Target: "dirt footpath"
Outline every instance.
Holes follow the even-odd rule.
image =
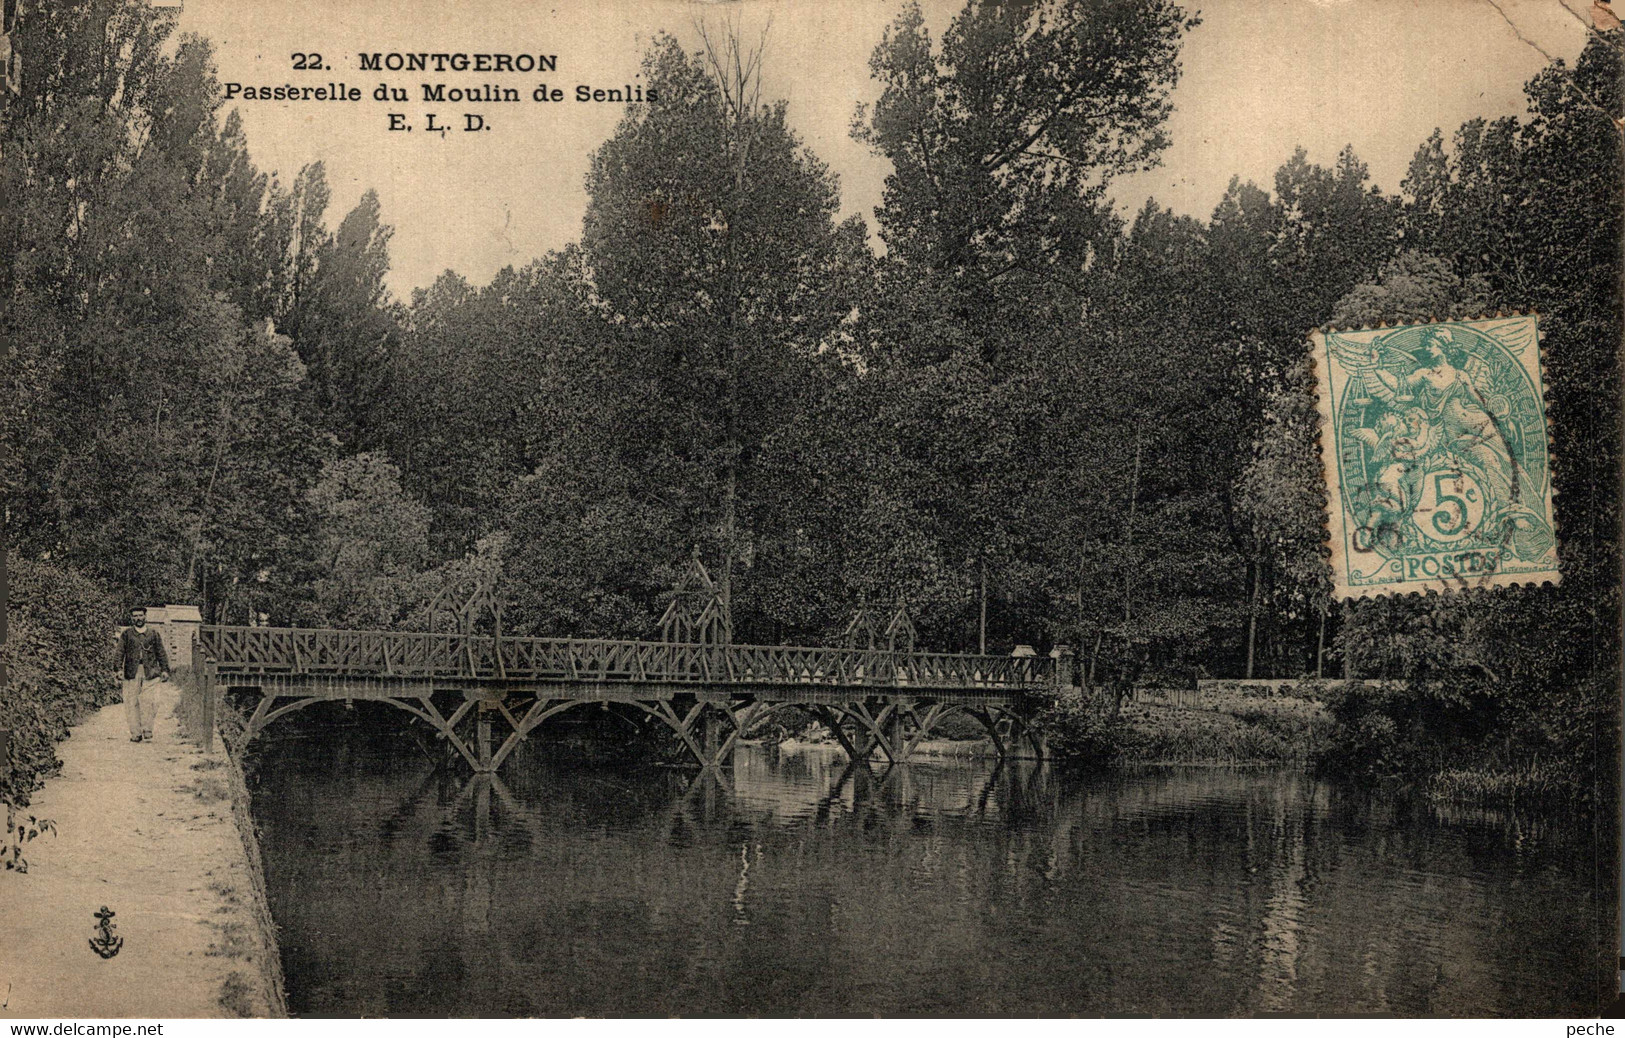
[[[57,751],[65,765],[22,813],[55,822],[56,836],[44,835],[23,846],[28,873],[0,872],[0,1018],[173,1018],[280,1015],[279,971],[256,876],[233,813],[233,794],[242,795],[240,780],[221,751],[209,758],[181,738],[173,713],[178,687],[160,683],[155,741],[130,743],[120,703],[106,707],[79,725]],[[93,915],[104,904],[116,912],[114,932],[125,940],[120,953],[104,961],[89,947],[97,922]]]

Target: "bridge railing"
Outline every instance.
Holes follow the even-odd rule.
[[[950,689],[1023,689],[1049,685],[1055,681],[1054,661],[1047,658],[904,652],[862,648],[692,644],[629,640],[518,638],[450,633],[363,631],[305,628],[204,626],[199,637],[223,679],[231,675],[344,675],[439,679],[635,682],[903,687]]]

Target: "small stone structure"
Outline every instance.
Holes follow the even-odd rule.
[[[164,606],[147,606],[147,623],[161,634],[171,667],[190,665],[192,648],[202,621],[199,608],[192,605],[169,604]]]

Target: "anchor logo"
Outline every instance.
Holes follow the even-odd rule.
[[[99,920],[97,935],[89,939],[90,946],[102,959],[109,959],[117,954],[122,946],[123,938],[113,934],[114,926],[112,920],[117,914],[104,905],[93,916]]]

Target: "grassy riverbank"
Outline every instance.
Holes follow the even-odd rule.
[[[1087,768],[1134,765],[1264,766],[1297,768],[1356,783],[1403,783],[1436,803],[1480,807],[1548,807],[1603,800],[1604,794],[1578,787],[1573,767],[1537,750],[1503,741],[1489,746],[1474,725],[1485,725],[1484,704],[1422,684],[1393,681],[1347,682],[1212,681],[1196,689],[1137,689],[1125,696],[1114,715],[1110,699],[1077,695],[1061,700],[1040,716],[1053,759],[1063,766]],[[947,718],[916,750],[916,759],[993,756],[995,751],[978,724],[964,716]],[[810,722],[793,731],[779,721],[751,733],[759,740],[798,744],[835,744],[822,725]]]
[[[1123,704],[1120,716],[1123,732],[1121,758],[1124,763],[1239,764],[1309,765],[1326,738],[1330,720],[1319,701],[1292,695],[1260,694],[1237,687],[1218,691],[1174,692],[1139,690]]]
[[[1270,689],[1235,687],[1199,690],[1137,690],[1126,699],[1114,721],[1101,706],[1046,717],[1053,748],[1059,758],[1073,757],[1089,763],[1310,766],[1327,738],[1331,721],[1318,700],[1301,694]],[[993,756],[996,751],[979,724],[968,717],[952,716],[939,723],[931,736],[916,747],[916,758]],[[764,726],[750,733],[758,741],[777,741],[787,746],[835,744],[835,740],[822,725],[810,722],[793,731],[780,722],[775,726]],[[1067,730],[1078,720],[1087,731]]]
[[[1262,764],[1300,767],[1354,782],[1405,782],[1434,802],[1475,806],[1569,805],[1599,794],[1581,786],[1572,762],[1556,759],[1540,747],[1505,739],[1489,742],[1484,738],[1498,705],[1448,685],[1398,681],[1306,682],[1206,682],[1198,690],[1137,690],[1125,699],[1115,721],[1102,719],[1102,705],[1058,714],[1063,727],[1069,722],[1088,731],[1084,743],[1108,752],[1096,754],[1125,764]]]

